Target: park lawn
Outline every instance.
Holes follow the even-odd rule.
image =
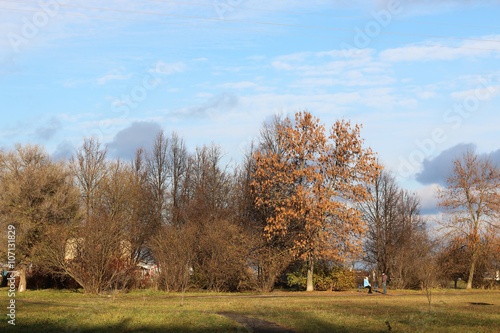
[[[136,291],[126,294],[91,296],[78,292],[49,290],[33,291],[16,295],[16,327],[12,332],[192,332],[245,332],[246,328],[216,312],[231,312],[275,322],[298,332],[386,332],[390,328],[395,332],[497,332],[500,325],[500,291],[469,291],[448,289],[450,290],[436,290],[432,296],[431,311],[425,294],[391,290],[389,295],[359,293],[354,291],[341,293],[313,292],[276,292],[268,294],[187,293],[182,307],[180,294],[146,291]],[[6,307],[9,300],[6,287],[0,290],[1,315],[0,332],[7,332],[14,328],[7,324]]]

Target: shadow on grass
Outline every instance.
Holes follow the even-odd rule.
[[[45,333],[53,332],[62,333],[109,333],[113,332],[136,333],[144,333],[177,332],[182,333],[223,332],[234,332],[238,333],[249,332],[253,332],[242,327],[238,328],[227,326],[223,326],[211,328],[191,328],[183,326],[147,326],[139,328],[128,328],[124,325],[119,324],[110,326],[97,326],[90,328],[67,327],[63,325],[45,325],[41,327],[37,325],[21,325],[17,324],[15,329],[9,330],[6,328],[5,332],[23,332],[30,333],[34,332]],[[311,330],[307,329],[296,332],[359,332],[363,333],[376,332],[382,332],[385,330],[369,329],[359,329],[347,328],[322,322],[324,323],[315,323],[315,329]],[[273,328],[268,329],[254,329],[253,333],[272,333],[279,332]],[[1,325],[0,330],[2,330]]]
[[[301,319],[302,325],[300,322],[296,323],[296,328],[297,332],[315,332],[319,333],[326,332],[330,333],[333,332],[347,332],[351,333],[356,332],[363,333],[384,332],[388,332],[388,327],[384,322],[378,323],[369,327],[362,327],[357,325],[353,325],[353,322],[344,324],[340,322],[335,323],[322,319],[316,317],[305,313],[296,313],[294,316]],[[364,320],[360,320],[360,324],[361,322]]]
[[[356,332],[363,333],[384,332],[388,331],[386,324],[381,324],[380,326],[367,328],[361,327],[354,327],[351,325],[334,324],[330,322],[316,318],[309,318],[308,321],[307,326],[297,327],[297,332],[306,332],[329,333],[333,332],[346,333],[352,333]]]
[[[242,326],[236,327],[230,324],[226,325],[219,325],[216,327],[188,327],[180,325],[145,325],[141,327],[131,328],[132,318],[127,318],[118,323],[110,325],[94,325],[90,327],[80,327],[70,324],[49,323],[37,324],[24,324],[18,321],[15,327],[11,326],[4,329],[7,325],[0,325],[0,332],[15,332],[32,333],[30,332],[45,333],[53,332],[62,333],[105,333],[109,332],[142,333],[177,332],[181,333],[224,332],[233,332],[240,333],[252,331]],[[355,328],[334,324],[315,318],[309,317],[308,322],[306,327],[300,327],[297,332],[359,332],[363,333],[374,332],[382,332],[387,331],[387,326],[375,327],[368,329],[359,327]],[[246,325],[252,328],[254,333],[266,333],[293,332],[295,331],[272,327],[260,327],[252,325]]]
[[[141,333],[178,332],[182,333],[223,332],[245,332],[246,330],[241,328],[237,328],[233,325],[219,325],[216,327],[202,327],[196,328],[177,325],[170,325],[166,326],[162,325],[143,325],[145,326],[131,328],[130,325],[132,318],[127,318],[118,323],[110,325],[105,324],[101,325],[97,324],[90,327],[80,327],[70,324],[47,323],[39,324],[24,324],[18,321],[15,326],[8,325],[0,325],[0,332],[20,332],[33,333],[31,332],[44,333],[54,332],[61,333],[104,333],[108,332]]]
[[[362,333],[375,332],[388,332],[390,325],[393,332],[402,331],[427,331],[452,329],[456,326],[466,328],[467,332],[480,331],[489,331],[493,332],[495,327],[498,327],[499,321],[494,319],[477,318],[476,320],[470,315],[418,312],[410,314],[404,317],[381,315],[380,320],[373,322],[368,326],[364,319],[360,317],[359,322],[348,319],[345,323],[326,320],[304,312],[296,312],[288,314],[295,318],[293,325],[287,324],[286,318],[280,321],[287,326],[293,326],[296,332],[358,332]],[[48,322],[28,324],[18,320],[15,327],[8,325],[5,321],[0,324],[0,332],[33,332],[46,333],[51,332],[76,333],[124,332],[137,333],[142,332],[146,333],[161,332],[199,333],[204,332],[236,332],[240,333],[251,332],[242,326],[237,326],[233,323],[224,323],[203,325],[203,327],[191,327],[186,323],[156,324],[151,323],[140,326],[135,322],[134,317],[130,317],[113,324],[88,324],[80,327],[70,322],[62,323]],[[251,327],[255,333],[267,333],[284,332],[283,327],[276,331],[271,327],[259,327],[245,323],[247,327]],[[249,312],[245,317],[252,316]],[[291,316],[287,319],[291,321]]]

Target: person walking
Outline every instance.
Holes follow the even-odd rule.
[[[372,293],[372,288],[370,283],[367,276],[366,278],[365,276],[364,281],[364,288],[368,288],[369,290],[368,294],[369,293]]]
[[[383,290],[383,294],[387,294],[387,287],[386,289],[387,283],[387,275],[384,273],[382,273],[382,282]]]

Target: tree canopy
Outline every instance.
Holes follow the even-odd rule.
[[[373,182],[379,171],[379,167],[370,148],[363,148],[363,141],[360,137],[360,125],[351,126],[349,121],[339,120],[333,125],[328,134],[318,119],[307,112],[298,112],[293,122],[289,117],[277,123],[275,129],[274,144],[254,152],[255,168],[253,185],[256,196],[256,205],[265,212],[266,225],[264,230],[269,238],[287,238],[293,240],[289,250],[295,255],[307,259],[311,264],[320,257],[334,260],[345,259],[360,252],[361,248],[361,236],[365,230],[365,225],[359,211],[353,203],[366,200],[370,197],[365,185]]]

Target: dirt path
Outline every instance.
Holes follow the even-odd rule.
[[[240,314],[228,312],[217,312],[217,314],[224,316],[241,324],[255,333],[294,333],[296,332],[285,328],[281,326],[276,323],[255,318],[248,317]]]
[[[62,304],[51,302],[39,302],[24,300],[16,300],[16,303],[22,303],[39,305],[56,306],[64,307],[77,308],[85,308],[94,309],[94,307],[90,306],[72,305],[66,304]]]

